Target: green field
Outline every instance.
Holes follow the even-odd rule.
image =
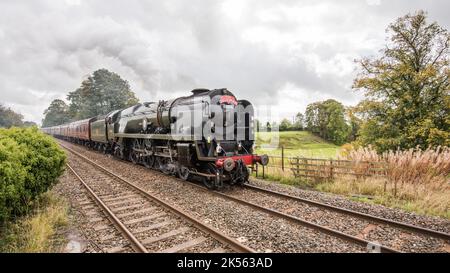
[[[285,156],[298,156],[318,158],[336,158],[340,149],[340,147],[325,140],[306,131],[286,131],[282,132],[258,132],[256,135],[256,151],[259,155],[263,153],[274,156],[281,156],[281,148],[283,145],[285,149],[284,152]],[[271,138],[278,133],[279,135],[279,143],[275,149],[261,147],[262,145],[271,143]]]

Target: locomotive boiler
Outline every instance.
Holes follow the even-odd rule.
[[[228,89],[195,89],[191,91],[191,95],[170,100],[163,100],[156,102],[147,102],[138,104],[125,109],[116,110],[104,116],[100,116],[85,120],[53,127],[41,129],[49,134],[85,145],[105,153],[110,153],[121,159],[129,160],[136,164],[142,164],[149,168],[157,169],[167,174],[176,175],[185,180],[192,179],[200,179],[210,189],[222,187],[224,183],[233,184],[241,184],[247,182],[249,177],[249,168],[257,164],[267,165],[269,158],[265,155],[260,156],[253,154],[254,136],[254,112],[251,103],[246,100],[238,100]]]

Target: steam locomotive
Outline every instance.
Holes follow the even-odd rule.
[[[136,164],[142,164],[146,167],[159,170],[166,174],[176,175],[184,180],[199,179],[210,189],[215,189],[223,187],[225,182],[232,185],[246,183],[249,177],[249,168],[257,164],[267,165],[268,161],[267,155],[260,156],[253,154],[254,139],[254,110],[250,102],[246,100],[238,100],[228,89],[193,89],[191,95],[170,100],[162,100],[158,102],[147,102],[135,105],[125,109],[113,111],[104,116],[99,116],[53,127],[41,128],[44,132],[53,136],[86,146],[105,153],[109,153],[121,159],[129,160]]]

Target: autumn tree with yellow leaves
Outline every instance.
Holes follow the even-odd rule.
[[[391,149],[404,149],[416,147],[424,148],[441,145],[450,146],[450,138],[449,53],[450,37],[449,32],[435,22],[428,24],[426,12],[420,11],[400,18],[390,25],[387,30],[389,41],[385,48],[381,50],[381,57],[375,58],[366,58],[359,60],[360,72],[354,82],[354,89],[364,92],[366,98],[356,106],[355,111],[361,123],[357,141],[362,145],[372,144],[379,152]]]

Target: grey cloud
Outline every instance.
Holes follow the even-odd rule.
[[[44,110],[53,98],[65,98],[66,93],[77,88],[83,77],[95,70],[104,67],[116,72],[129,81],[133,89],[142,100],[157,100],[185,94],[194,87],[227,87],[240,97],[249,99],[258,104],[272,103],[276,105],[281,101],[280,89],[288,83],[294,85],[310,94],[318,94],[322,97],[332,97],[347,103],[354,103],[359,97],[349,90],[355,72],[336,73],[336,68],[327,66],[333,65],[342,56],[347,61],[367,55],[374,55],[383,44],[387,25],[398,17],[418,9],[428,10],[431,18],[447,28],[450,20],[445,12],[450,6],[446,1],[390,1],[380,0],[380,5],[368,5],[366,1],[298,1],[292,0],[280,1],[270,0],[234,1],[242,7],[242,17],[232,19],[224,10],[224,1],[134,1],[79,0],[80,5],[68,5],[66,1],[41,0],[37,1],[4,1],[0,3],[0,101],[15,107],[29,119],[40,122]],[[295,8],[302,10],[317,10],[319,14],[301,14],[288,17],[284,13]],[[257,36],[256,42],[243,35],[256,30],[263,30]],[[315,37],[315,33],[307,33],[312,29],[319,32],[321,36]],[[272,15],[264,18],[264,14]]]

